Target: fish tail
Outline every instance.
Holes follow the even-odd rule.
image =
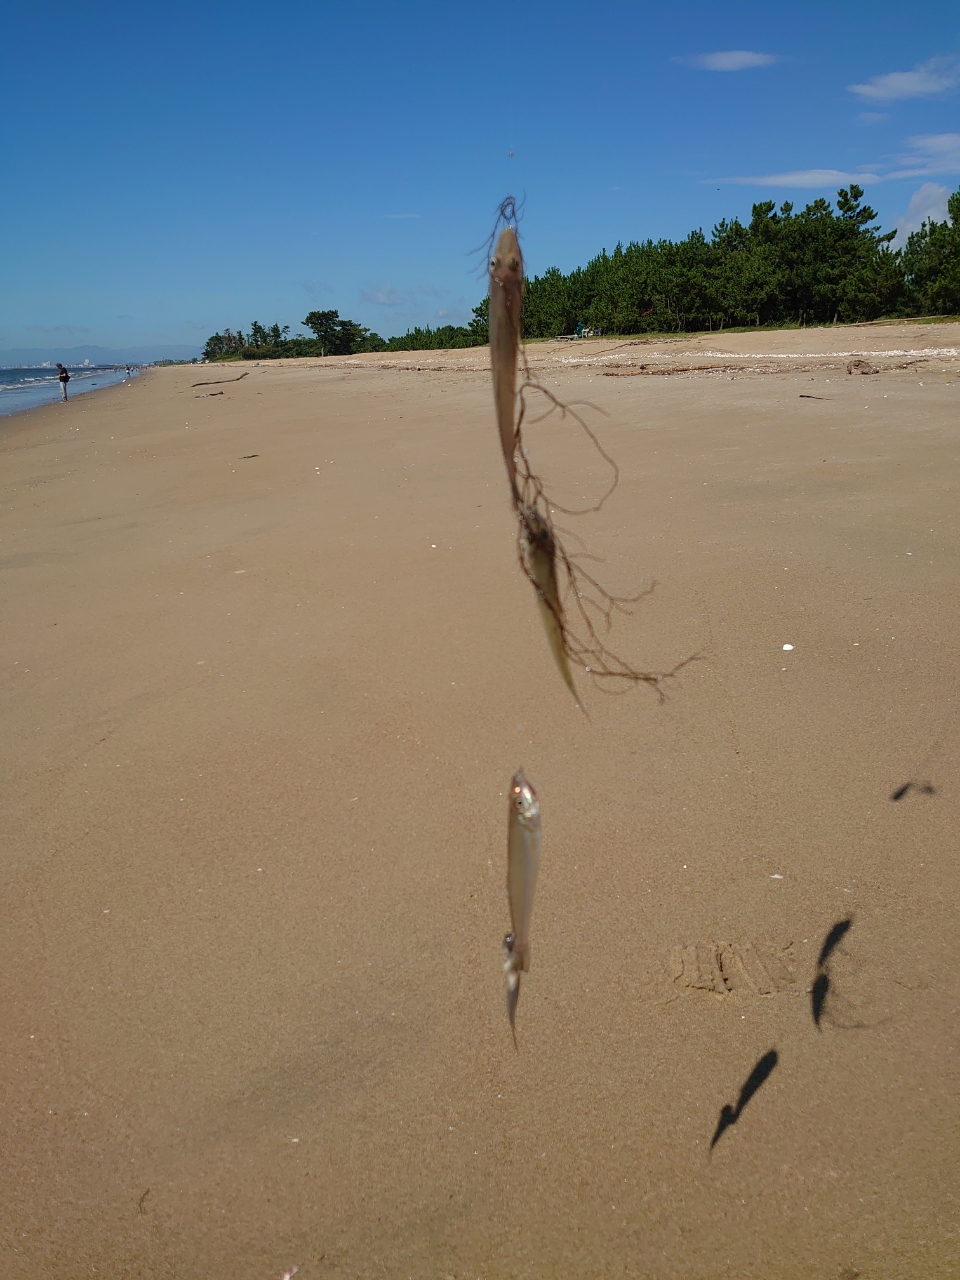
[[[518,1048],[516,1036],[515,1020],[520,988],[520,969],[514,969],[509,961],[506,982],[506,1007],[515,1049]]]
[[[565,683],[572,695],[576,704],[582,713],[586,714],[585,709],[580,699],[573,681],[572,675],[565,651],[561,648],[557,656],[557,662]]]
[[[546,600],[541,596],[539,600],[541,615],[548,639],[556,664],[565,683],[581,711],[584,709],[574,684],[564,644],[563,635],[560,625],[554,611]]]
[[[515,1024],[516,1011],[519,995],[521,971],[528,966],[529,962],[524,963],[524,953],[515,949],[515,934],[511,932],[505,936],[503,945],[507,955],[504,967],[506,982],[505,989],[506,1007],[515,1049],[518,1049]],[[528,956],[529,948],[525,951]]]

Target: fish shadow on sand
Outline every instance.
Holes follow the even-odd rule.
[[[774,1048],[761,1057],[753,1068],[742,1087],[736,1105],[725,1104],[722,1108],[716,1129],[711,1140],[710,1148],[711,1152],[725,1131],[737,1123],[745,1107],[769,1077],[778,1064],[779,1056]]]
[[[819,1031],[828,995],[831,989],[830,957],[841,941],[852,927],[853,923],[852,917],[847,917],[835,923],[827,933],[819,954],[817,964],[817,975],[811,989],[811,1008],[813,1020]]]
[[[857,1008],[859,1001],[850,999],[839,992],[834,967],[835,954],[841,956],[847,962],[846,985],[856,986],[856,965],[851,956],[840,945],[853,926],[853,916],[838,920],[827,933],[818,956],[816,976],[810,989],[812,1018],[817,1029],[822,1031],[824,1021],[839,1029],[850,1030],[869,1029],[873,1024],[861,1020],[862,1009]]]
[[[936,789],[929,783],[917,783],[912,781],[908,781],[895,790],[890,796],[891,802],[897,802],[903,798],[909,791],[915,790],[925,795],[931,796],[936,794]]]

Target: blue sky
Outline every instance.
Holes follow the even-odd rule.
[[[524,3],[484,6],[407,2],[249,4],[93,3],[8,6],[4,24],[5,66],[0,91],[0,143],[5,181],[0,210],[0,348],[197,342],[219,328],[278,320],[297,329],[308,309],[334,308],[387,336],[413,325],[463,322],[484,293],[468,252],[484,240],[503,194],[526,194],[523,234],[528,270],[570,269],[619,240],[678,237],[727,215],[747,218],[756,199],[807,201],[859,179],[886,227],[916,225],[926,213],[944,215],[946,193],[960,185],[960,10],[955,3],[769,3]]]

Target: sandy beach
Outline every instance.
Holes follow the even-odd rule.
[[[484,349],[155,370],[128,384],[4,420],[1,536],[4,763],[0,1025],[0,1272],[5,1278],[275,1280],[296,1263],[301,1278],[641,1277],[645,1280],[956,1277],[960,1263],[960,875],[960,324],[876,324],[849,328],[530,345],[531,369],[555,395],[580,402],[622,475],[600,514],[557,519],[603,561],[590,571],[625,596],[657,584],[611,634],[611,646],[647,670],[702,654],[657,696],[645,686],[612,698],[581,676],[582,716],[553,668],[529,584],[520,575]],[[522,764],[543,803],[543,861],[513,1049],[504,1009],[506,787]],[[546,422],[528,433],[535,464],[564,506],[590,505],[607,484],[603,465],[574,427]],[[768,1073],[736,1113],[741,1089],[764,1060]],[[852,921],[820,966],[825,939],[841,921]],[[854,357],[880,372],[848,375]]]

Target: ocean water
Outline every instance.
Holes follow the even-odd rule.
[[[57,368],[44,366],[37,368],[0,368],[0,417],[60,401],[60,389]],[[75,396],[94,390],[116,385],[127,380],[126,368],[117,370],[113,366],[105,368],[69,368],[68,396],[72,400]],[[138,370],[132,366],[130,376],[136,376]]]

